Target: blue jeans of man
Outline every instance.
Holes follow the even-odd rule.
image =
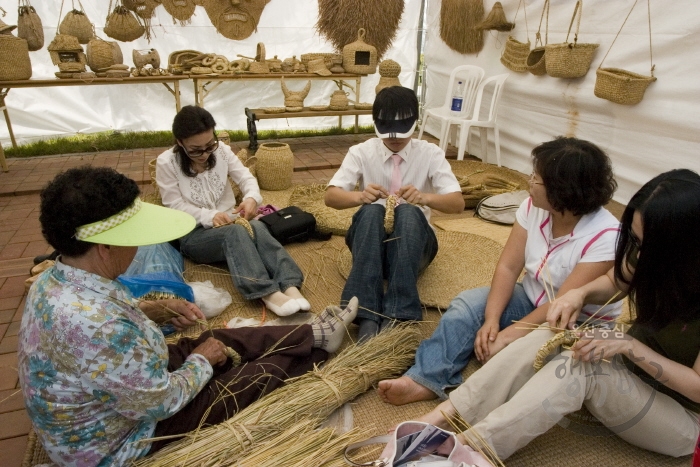
[[[436,236],[421,210],[415,206],[407,204],[398,205],[395,209],[394,230],[391,234],[386,234],[384,228],[385,207],[378,204],[369,204],[361,207],[353,217],[352,223],[346,235],[346,244],[352,253],[353,261],[352,268],[341,296],[341,303],[345,304],[354,296],[358,297],[360,309],[356,320],[368,319],[380,322],[384,317],[400,320],[421,320],[422,312],[417,287],[417,281],[420,274],[427,267],[437,254],[438,246]],[[384,278],[388,284],[384,292]]]
[[[440,320],[437,328],[430,338],[422,341],[416,353],[415,364],[404,374],[414,381],[431,390],[442,400],[447,399],[446,389],[458,386],[462,383],[461,370],[465,368],[473,351],[476,333],[484,325],[486,302],[490,287],[465,290],[453,299],[449,307]],[[520,320],[535,309],[527,296],[521,283],[517,283],[511,298],[501,316],[499,324],[501,330],[510,325],[513,320]]]
[[[223,227],[206,229],[199,225],[179,241],[182,254],[199,263],[209,263],[226,261],[235,287],[248,300],[257,299],[278,291],[283,291],[292,286],[299,288],[303,282],[303,273],[282,245],[272,237],[266,226],[257,220],[249,221],[256,236],[253,240],[242,225],[232,224]]]

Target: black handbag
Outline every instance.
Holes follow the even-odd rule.
[[[332,234],[325,235],[316,231],[316,218],[310,213],[306,212],[295,206],[290,206],[259,218],[260,221],[266,225],[272,236],[282,244],[297,242],[305,242],[310,239],[329,239]]]

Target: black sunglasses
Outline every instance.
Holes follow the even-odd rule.
[[[196,150],[188,151],[183,145],[183,148],[188,156],[192,158],[196,158],[201,156],[206,153],[210,154],[218,149],[219,143],[218,136],[214,134],[215,140],[213,143],[202,150]]]

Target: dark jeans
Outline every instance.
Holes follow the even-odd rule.
[[[377,204],[363,205],[353,217],[352,223],[346,235],[346,244],[352,253],[353,261],[352,268],[341,296],[341,303],[345,304],[354,296],[358,296],[360,308],[356,320],[369,319],[379,322],[384,317],[401,320],[422,320],[422,311],[417,289],[417,281],[421,272],[426,269],[437,253],[438,247],[436,236],[420,209],[410,204],[401,204],[395,208],[395,224],[393,234],[386,235],[384,228],[385,207]],[[384,278],[389,283],[385,293],[384,289]]]
[[[234,368],[230,359],[224,364],[215,366],[213,377],[196,397],[181,410],[172,416],[157,423],[153,437],[158,437],[184,434],[196,429],[200,424],[209,425],[221,423],[266,394],[283,385],[286,379],[299,376],[313,369],[314,365],[326,360],[328,355],[326,351],[313,347],[313,333],[310,325],[295,326],[267,326],[256,328],[248,327],[207,331],[196,340],[184,338],[179,340],[177,344],[168,346],[169,354],[168,371],[174,371],[182,365],[189,354],[200,344],[212,336],[235,350],[241,357],[241,365]],[[154,452],[177,439],[168,439],[153,442],[149,453]],[[279,349],[261,358],[272,346]],[[209,408],[209,413],[203,421],[204,414]]]

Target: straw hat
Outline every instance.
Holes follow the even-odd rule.
[[[314,73],[318,74],[322,76],[328,76],[332,74],[330,70],[327,67],[323,58],[318,58],[320,59],[315,59],[308,62],[307,69],[308,73]]]
[[[0,18],[0,34],[9,34],[18,26],[14,25],[8,25],[3,21]]]

